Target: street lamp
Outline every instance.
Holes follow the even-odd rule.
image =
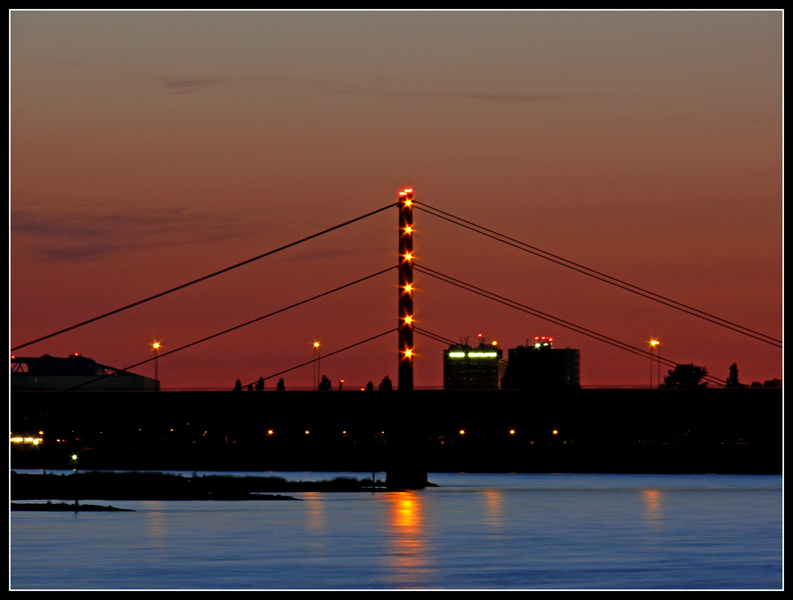
[[[653,377],[653,349],[658,348],[657,352],[658,354],[658,385],[660,388],[660,372],[661,368],[660,363],[660,342],[654,338],[649,341],[650,347],[650,362],[651,366],[650,373],[650,388],[652,389],[653,385],[652,381]]]
[[[152,342],[152,347],[155,353],[155,359],[154,363],[155,365],[155,374],[154,378],[159,384],[158,366],[159,350],[162,344],[158,341]]]
[[[314,354],[314,359],[316,363],[314,370],[314,390],[318,390],[318,384],[320,376],[320,345],[318,341],[313,342]]]
[[[658,386],[660,389],[661,383],[661,365],[660,346],[660,342],[656,341],[657,360],[658,362]]]

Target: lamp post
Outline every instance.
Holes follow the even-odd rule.
[[[152,342],[152,347],[155,353],[155,358],[154,362],[155,368],[155,373],[154,378],[158,383],[159,388],[159,383],[158,366],[159,350],[162,344],[158,341]]]
[[[314,354],[314,359],[316,363],[314,370],[314,390],[316,391],[318,388],[318,384],[320,376],[320,345],[318,341],[313,342]]]
[[[657,361],[658,361],[658,386],[660,389],[661,381],[661,367],[660,346],[660,342],[656,340]]]
[[[657,354],[658,352],[658,385],[660,388],[660,347],[659,349],[660,342],[654,338],[649,341],[650,347],[650,387],[652,390],[653,384],[652,382],[653,378],[653,349],[658,347]]]

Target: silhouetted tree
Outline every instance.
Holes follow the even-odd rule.
[[[365,391],[373,391],[374,388],[373,383],[374,382],[370,381],[366,384],[365,389]]]
[[[240,380],[238,379],[237,378],[233,391],[242,391],[242,385]]]
[[[729,375],[725,382],[725,387],[746,387],[739,382],[737,363],[733,363],[729,369]]]
[[[317,389],[320,391],[327,391],[331,390],[332,386],[330,379],[325,375],[323,375]]]
[[[662,387],[667,388],[698,388],[707,386],[707,382],[703,382],[702,379],[707,376],[707,372],[706,368],[697,366],[692,364],[681,364],[670,370],[664,380]]]
[[[285,391],[285,383],[283,378],[280,378],[278,382],[276,387],[276,391]]]
[[[393,388],[393,386],[389,376],[387,375],[386,375],[381,382],[378,387],[379,390],[383,391],[391,391]]]

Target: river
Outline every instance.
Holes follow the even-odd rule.
[[[99,513],[10,512],[10,589],[83,590],[251,590],[313,590],[638,589],[782,589],[783,493],[782,476],[750,475],[474,474],[429,473],[429,481],[439,486],[407,492],[291,494],[301,501],[124,501],[98,502],[136,511]],[[371,478],[371,473],[256,473],[303,481],[331,479],[337,476]]]

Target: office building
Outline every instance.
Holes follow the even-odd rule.
[[[504,362],[502,358],[502,351],[494,344],[487,345],[483,341],[476,349],[464,343],[452,345],[444,352],[444,390],[489,389],[498,389],[500,379],[504,372]]]
[[[538,389],[561,388],[580,388],[580,350],[568,348],[553,348],[553,338],[536,336],[534,342],[508,350],[507,368],[501,381],[501,387],[505,389]]]

